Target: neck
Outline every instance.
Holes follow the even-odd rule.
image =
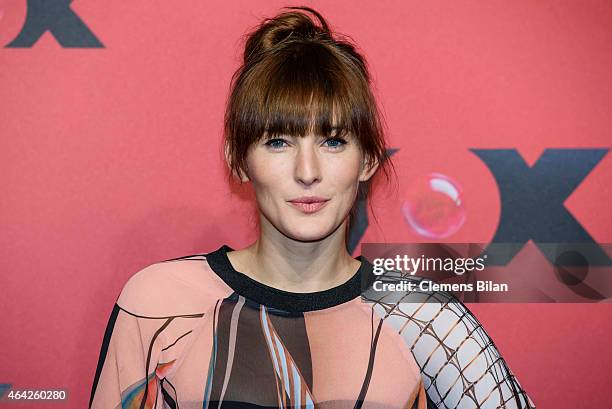
[[[263,228],[259,238],[251,245],[243,249],[226,253],[235,269],[255,280],[272,287],[291,292],[313,292],[326,290],[339,285],[349,280],[358,270],[360,262],[352,257],[347,251],[345,243],[346,237],[345,222],[331,234],[320,241],[310,242],[301,242],[290,239],[283,235],[274,233],[267,229]]]

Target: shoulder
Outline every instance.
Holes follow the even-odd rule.
[[[136,272],[126,282],[118,298],[117,303],[120,308],[132,314],[145,317],[163,317],[204,313],[218,298],[226,298],[232,291],[217,275],[210,267],[204,255],[193,255],[157,262],[149,265]]]

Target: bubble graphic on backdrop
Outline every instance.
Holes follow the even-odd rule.
[[[401,208],[404,219],[410,228],[420,235],[432,239],[446,238],[456,232],[464,223],[466,216],[461,190],[458,183],[448,176],[438,173],[432,173],[415,180],[409,188],[406,194]]]

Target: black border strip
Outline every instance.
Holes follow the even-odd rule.
[[[96,371],[92,387],[89,404],[89,409],[91,407],[97,386],[106,357],[117,317],[120,310],[120,307],[115,303],[107,324],[104,335],[99,357]]]
[[[206,260],[213,271],[231,288],[237,293],[260,304],[290,312],[304,312],[324,309],[345,303],[359,296],[362,292],[362,277],[372,270],[373,266],[366,258],[361,255],[355,258],[361,262],[360,267],[349,280],[335,287],[321,291],[304,293],[298,292],[289,292],[265,285],[234,269],[226,253],[234,250],[227,245],[223,245],[218,249],[205,255]]]

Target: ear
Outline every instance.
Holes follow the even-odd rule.
[[[362,160],[361,172],[359,178],[359,182],[364,182],[370,179],[375,173],[379,166],[379,162],[373,158],[365,154]]]
[[[233,177],[234,177],[239,180],[243,183],[250,181],[250,180],[247,174],[243,170],[239,171],[240,175],[235,171],[231,169],[230,163],[231,163],[229,152],[229,148],[227,144],[228,143],[224,144],[224,153],[225,159],[229,169],[231,170]]]

